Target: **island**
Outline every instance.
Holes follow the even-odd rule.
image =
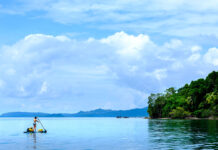
[[[202,79],[202,78],[195,81],[193,81],[189,84],[186,84],[182,87],[176,90],[176,89],[172,87],[165,90],[165,92],[163,93],[150,94],[148,98],[148,111],[150,118],[171,118],[175,119],[194,118],[217,118],[218,114],[218,73],[217,71],[213,71],[205,78],[207,79]]]

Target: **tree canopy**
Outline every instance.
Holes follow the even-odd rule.
[[[213,71],[205,78],[207,79],[199,79],[195,81],[193,81],[189,84],[186,84],[182,87],[177,90],[176,89],[172,87],[168,89],[163,93],[151,94],[148,98],[148,112],[151,118],[162,118],[166,117],[177,118],[184,118],[189,116],[196,117],[200,117],[204,118],[212,116],[218,116],[218,73],[217,71]]]

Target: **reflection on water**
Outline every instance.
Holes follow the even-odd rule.
[[[44,124],[49,133],[43,134],[44,133],[26,134],[22,132],[32,125],[32,118],[0,118],[0,150],[4,150],[8,149],[15,150],[70,150],[114,150],[124,150],[128,149],[137,150],[166,149],[218,149],[218,128],[217,130],[218,121],[212,120],[153,120],[138,118],[121,119],[111,118],[42,118]],[[14,124],[16,124],[16,128],[14,128]]]
[[[37,148],[36,143],[36,134],[32,133],[33,141],[34,145],[33,143],[33,148],[36,149]]]
[[[149,120],[149,138],[151,143],[155,143],[157,144],[156,148],[160,148],[185,149],[214,149],[218,148],[218,131],[217,127],[218,123],[216,120]]]
[[[35,133],[27,133],[25,134],[27,138],[27,142],[29,142],[23,145],[27,148],[25,149],[37,149],[37,134]]]

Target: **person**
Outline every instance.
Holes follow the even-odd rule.
[[[35,115],[33,122],[34,120],[33,127],[34,125],[34,130],[36,133],[36,123],[39,122],[39,121]]]

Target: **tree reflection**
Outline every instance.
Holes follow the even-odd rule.
[[[152,119],[150,120],[149,121],[149,137],[151,142],[155,147],[162,148],[172,149],[191,148],[196,148],[213,149],[218,148],[218,142],[217,144],[218,139],[217,124],[218,120],[164,120],[158,119],[154,120]]]

